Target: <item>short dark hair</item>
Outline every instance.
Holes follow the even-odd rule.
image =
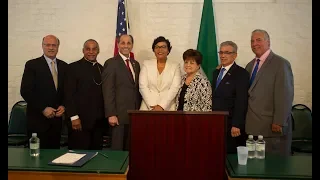
[[[189,58],[193,58],[199,66],[202,62],[202,55],[200,51],[192,49],[189,49],[187,50],[183,53],[183,59],[184,61]]]
[[[121,42],[120,41],[120,38],[125,35],[127,35],[131,38],[132,42],[133,45],[134,43],[134,39],[132,35],[125,34],[121,34],[118,38],[117,36],[117,43]]]
[[[169,52],[168,55],[171,51],[172,47],[169,40],[162,36],[160,36],[155,39],[154,40],[152,46],[152,50],[154,51],[156,44],[158,44],[160,42],[165,42],[167,44],[168,52]]]

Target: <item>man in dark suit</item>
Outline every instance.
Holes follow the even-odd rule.
[[[251,75],[250,82],[248,106],[248,111],[246,117],[246,132],[253,135],[255,138],[259,135],[263,135],[263,138],[266,142],[266,153],[271,152],[285,156],[289,156],[291,152],[292,130],[291,109],[294,96],[294,86],[292,69],[289,61],[271,51],[270,46],[270,38],[268,33],[265,30],[257,29],[252,32],[251,39],[251,47],[256,57],[247,64],[246,69]]]
[[[104,125],[106,125],[104,114],[104,105],[101,84],[102,84],[101,75],[103,68],[103,66],[98,63],[96,59],[99,53],[99,45],[96,40],[90,39],[84,43],[82,51],[84,55],[83,58],[70,64],[67,72],[65,88],[66,112],[68,123],[68,148],[71,149],[96,150],[102,149]]]
[[[22,79],[20,92],[22,96],[27,103],[27,129],[28,135],[30,138],[32,133],[37,133],[37,135],[40,139],[40,148],[45,149],[60,149],[60,141],[62,125],[62,116],[65,112],[63,91],[64,87],[64,80],[67,63],[56,58],[60,43],[58,38],[53,35],[48,35],[43,38],[42,43],[43,54],[41,57],[27,61],[25,67]]]
[[[111,149],[114,150],[129,150],[129,118],[127,110],[135,110],[139,109],[141,102],[141,96],[139,92],[139,87],[138,87],[140,68],[139,62],[130,57],[130,53],[133,47],[133,36],[124,34],[118,38],[118,44],[119,54],[114,57],[107,60],[104,65],[104,69],[102,75],[103,80],[102,85],[104,101],[105,115],[111,127],[112,134]]]
[[[221,63],[221,67],[213,72],[213,79],[212,88],[213,92],[212,99],[212,110],[217,111],[228,111],[229,113],[227,124],[227,153],[236,153],[237,151],[236,147],[238,146],[245,145],[246,138],[245,129],[245,117],[247,109],[248,98],[249,78],[249,73],[243,68],[238,65],[234,62],[237,56],[237,45],[231,41],[227,41],[220,44],[220,48],[219,55]]]

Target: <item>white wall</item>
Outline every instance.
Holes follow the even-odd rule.
[[[98,57],[98,61],[103,64],[105,60],[113,55],[116,21],[117,0],[35,0],[10,0],[8,6],[8,85],[8,115],[14,102],[23,99],[20,95],[20,84],[25,62],[30,59],[38,57],[42,55],[41,43],[42,37],[48,34],[55,34],[61,41],[58,57],[69,63],[82,58],[82,46],[85,40],[92,38],[99,42],[101,51]],[[250,47],[250,39],[251,31],[257,28],[262,28],[269,32],[271,39],[271,49],[291,62],[294,74],[295,92],[294,103],[303,103],[312,108],[312,74],[311,70],[312,64],[312,0],[213,0],[218,44],[227,40],[231,40],[237,43],[239,47],[237,63],[244,67],[254,56]],[[173,47],[169,57],[177,61],[182,61],[182,53],[189,48],[196,48],[202,9],[203,0],[127,0],[130,20],[131,32],[135,38],[134,51],[136,59],[141,62],[154,57],[151,47],[154,38],[161,35],[169,39]]]

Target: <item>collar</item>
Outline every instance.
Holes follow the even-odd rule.
[[[269,55],[271,51],[271,49],[268,49],[260,58],[256,57],[255,56],[255,60],[260,59],[260,63],[261,61],[264,62],[266,60]]]
[[[128,58],[119,52],[119,54],[124,61],[127,59],[131,60],[130,59],[130,53]]]
[[[57,62],[56,57],[53,59],[50,58],[45,55],[44,56],[44,57],[48,64],[51,64],[51,61],[54,61],[56,65]]]
[[[234,63],[233,61],[233,63],[229,65],[224,67],[223,65],[221,68],[225,68],[225,72],[227,72],[231,67]]]
[[[91,64],[92,64],[93,67],[97,62],[98,61],[93,61],[87,60],[84,56],[83,59]]]

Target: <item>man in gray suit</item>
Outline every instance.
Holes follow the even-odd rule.
[[[133,47],[133,36],[124,34],[118,38],[118,44],[119,54],[114,57],[107,60],[104,65],[104,69],[102,73],[102,81],[103,79],[102,87],[104,102],[105,113],[105,117],[107,118],[112,131],[111,150],[129,150],[129,118],[127,110],[135,110],[139,109],[141,102],[141,96],[139,92],[139,87],[138,87],[140,68],[139,62],[130,57],[130,53]]]
[[[292,69],[289,61],[271,51],[270,46],[270,38],[268,34],[265,30],[257,29],[252,32],[251,39],[251,46],[252,50],[256,56],[254,59],[247,64],[246,69],[251,75],[250,82],[248,105],[248,109],[246,117],[246,125],[245,127],[247,134],[251,134],[254,136],[263,135],[264,139],[266,142],[266,153],[270,152],[286,156],[290,155],[291,151],[292,131],[291,109],[294,96],[294,86]]]

